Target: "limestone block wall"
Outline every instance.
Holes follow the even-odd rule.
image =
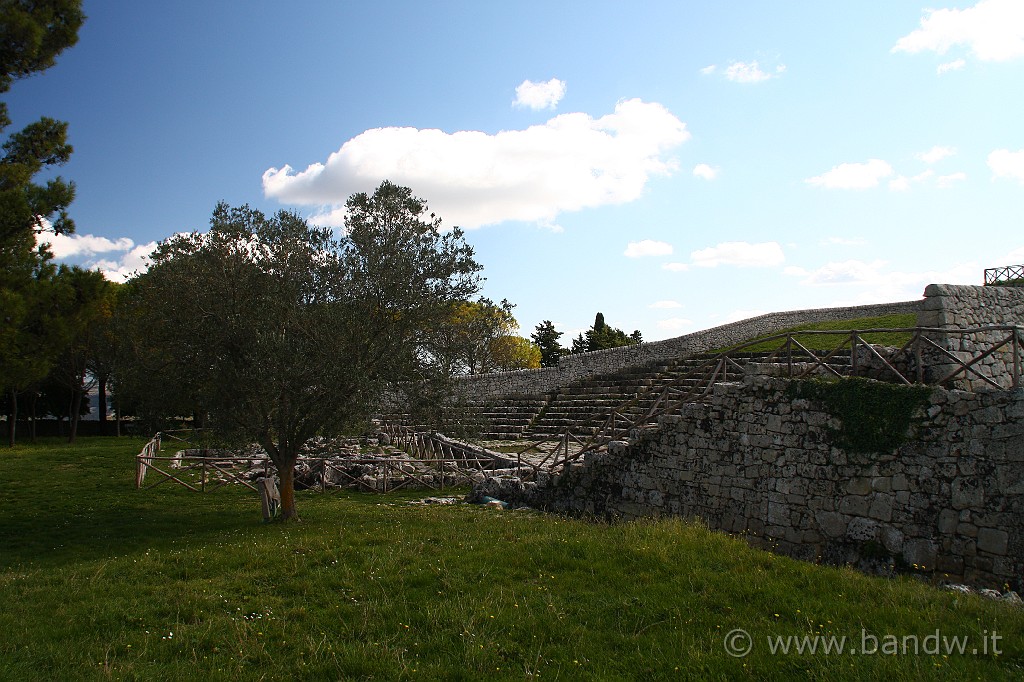
[[[1024,573],[1024,391],[962,392],[935,388],[915,414],[911,440],[886,452],[852,452],[836,445],[841,420],[815,399],[795,397],[788,380],[764,376],[747,376],[743,383],[717,385],[709,402],[684,406],[680,414],[661,417],[658,429],[642,431],[562,473],[524,484],[516,479],[491,479],[475,492],[556,511],[624,519],[665,515],[701,518],[712,528],[745,535],[755,544],[807,560],[853,565],[876,571],[904,570],[1000,588],[1006,583],[1021,590]]]
[[[921,312],[923,300],[895,303],[782,312],[763,315],[666,340],[562,357],[556,367],[461,377],[459,384],[468,399],[481,401],[502,396],[544,393],[583,379],[653,362],[669,360],[735,344],[759,335],[768,334],[802,324],[862,317]]]
[[[918,325],[923,327],[964,328],[998,325],[1024,325],[1024,288],[1017,287],[932,284],[926,288],[922,308],[918,314]],[[967,361],[996,342],[1008,336],[1009,332],[992,332],[969,335],[936,335],[935,340],[961,360]],[[1010,388],[1014,380],[1013,345],[1007,345],[977,364],[977,370],[1003,388]],[[957,364],[934,354],[930,358],[933,379],[939,379],[957,368]],[[984,390],[993,388],[989,383],[974,375],[956,380],[956,387],[968,390]],[[1021,356],[1018,349],[1018,364]]]

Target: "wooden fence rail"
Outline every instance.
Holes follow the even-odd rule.
[[[449,458],[438,457],[417,459],[360,457],[339,459],[327,457],[299,457],[297,466],[308,465],[317,472],[317,482],[306,489],[325,490],[331,486],[330,481],[340,479],[363,490],[379,492],[389,492],[418,484],[424,488],[439,490],[454,486],[453,479],[467,480],[470,474]],[[276,468],[268,457],[242,456],[210,456],[190,455],[156,456],[143,451],[137,457],[136,487],[150,489],[168,482],[175,483],[195,492],[210,492],[232,483],[238,483],[258,492],[255,482],[258,478],[276,475]],[[348,469],[357,465],[367,465],[380,469],[374,479],[380,485],[373,485],[361,477],[350,473]],[[426,471],[416,465],[430,466],[435,471]],[[148,471],[150,483],[145,484]]]
[[[477,446],[448,439],[438,434],[416,432],[408,427],[384,424],[383,429],[397,446],[406,451],[413,459],[394,457],[299,457],[296,465],[300,470],[307,466],[318,473],[319,479],[314,487],[321,490],[327,489],[331,480],[339,478],[366,491],[389,492],[418,484],[428,489],[441,490],[451,486],[450,479],[466,480],[472,473],[510,465],[511,461]],[[199,454],[186,454],[182,451],[166,456],[159,455],[162,440],[170,438],[191,444],[188,440],[162,432],[155,435],[137,456],[136,487],[150,489],[168,482],[175,483],[196,492],[212,491],[231,483],[239,483],[258,492],[255,482],[261,468],[263,477],[276,475],[276,467],[267,455],[242,456],[231,453],[208,454],[207,450],[198,449]],[[372,485],[361,477],[349,473],[350,468],[357,465],[372,466],[380,470],[375,480],[381,485]],[[147,472],[151,482],[146,484]]]
[[[1020,280],[1024,280],[1024,265],[1013,265],[987,269],[984,272],[984,285],[996,285],[1011,281]]]

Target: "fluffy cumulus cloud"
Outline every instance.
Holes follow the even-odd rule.
[[[983,0],[971,8],[927,9],[918,29],[899,39],[893,48],[893,52],[917,53],[928,50],[943,55],[953,46],[966,46],[974,56],[983,61],[1004,61],[1024,56],[1024,3],[1019,0]]]
[[[708,180],[713,180],[718,176],[719,170],[707,164],[702,163],[695,166],[692,172],[693,176]]]
[[[773,68],[764,69],[756,59],[749,62],[734,61],[721,68],[715,64],[709,65],[699,70],[703,75],[710,75],[720,72],[724,78],[732,82],[743,83],[758,83],[780,77],[787,68],[781,63]]]
[[[156,247],[156,242],[137,245],[129,238],[110,239],[89,234],[58,235],[43,231],[37,237],[37,243],[47,243],[51,252],[56,260],[70,262],[85,268],[99,270],[109,279],[120,282],[125,281],[138,272],[144,271],[149,265],[149,256]]]
[[[954,148],[942,146],[933,146],[929,151],[918,153],[916,157],[927,163],[932,164],[955,154],[956,152]]]
[[[660,104],[633,99],[619,102],[612,113],[596,119],[584,113],[566,113],[524,130],[503,131],[494,134],[472,131],[449,133],[438,130],[394,127],[368,130],[348,141],[324,163],[314,163],[298,173],[290,166],[268,169],[262,176],[264,194],[285,204],[316,207],[320,210],[313,220],[321,225],[342,226],[345,200],[353,193],[370,191],[385,179],[410,188],[429,201],[431,210],[443,218],[446,224],[470,228],[512,220],[550,224],[559,213],[612,204],[623,204],[639,198],[651,175],[668,175],[677,169],[677,163],[665,154],[690,138],[686,125]]]
[[[785,259],[781,246],[775,242],[754,243],[740,242],[725,242],[709,248],[692,252],[691,259],[694,265],[700,267],[714,267],[722,265],[728,265],[742,267],[764,267],[777,266],[783,263]]]
[[[838,237],[834,236],[820,241],[819,244],[823,246],[836,246],[845,248],[850,247],[857,247],[867,245],[866,239],[858,238]]]
[[[634,258],[649,256],[656,256],[671,255],[673,252],[673,246],[665,242],[646,239],[638,242],[629,242],[623,254],[627,257]]]
[[[1000,178],[1001,177],[1015,179],[1024,186],[1024,149],[1013,152],[1006,149],[999,149],[990,153],[987,160],[989,166],[993,173],[994,177]]]
[[[135,246],[116,259],[103,259],[92,262],[90,266],[103,272],[107,278],[114,281],[123,282],[135,275],[148,269],[150,262],[149,256],[156,248],[157,242],[151,242]]]
[[[787,267],[784,272],[789,275],[800,277],[804,285],[816,286],[870,282],[879,278],[882,267],[886,265],[886,261],[878,260],[867,262],[856,260],[848,260],[840,262],[831,262],[812,270],[808,270],[795,266]]]
[[[527,108],[533,110],[554,109],[564,96],[566,89],[565,82],[553,77],[550,81],[536,83],[525,79],[516,89],[516,98],[512,105],[521,108]]]
[[[936,186],[943,189],[951,187],[957,183],[961,182],[967,179],[966,173],[962,172],[957,172],[951,174],[939,176],[936,179]]]
[[[821,175],[807,179],[805,182],[814,186],[832,189],[866,189],[876,187],[882,179],[892,176],[894,172],[889,163],[878,159],[871,159],[864,163],[845,163],[834,167]]]
[[[976,284],[979,277],[978,265],[973,262],[961,263],[944,270],[912,271],[889,270],[887,261],[881,260],[868,261],[849,260],[840,262],[830,262],[816,268],[786,267],[785,274],[799,278],[801,285],[813,287],[838,287],[853,292],[848,298],[836,297],[834,305],[850,305],[914,299],[919,298],[929,283]]]
[[[940,75],[953,71],[957,71],[962,70],[965,66],[967,62],[963,59],[958,59],[948,62],[939,65],[936,69],[937,74]]]
[[[49,248],[54,257],[59,260],[78,257],[87,257],[95,254],[130,250],[134,245],[133,240],[126,238],[120,238],[113,240],[103,237],[75,234],[68,235],[43,233],[38,241],[49,243]]]

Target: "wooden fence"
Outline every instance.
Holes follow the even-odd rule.
[[[985,286],[1002,284],[1007,282],[1024,280],[1024,265],[1013,265],[987,269],[984,272],[984,282]]]
[[[478,446],[453,440],[437,434],[417,432],[406,426],[386,425],[382,428],[396,446],[407,451],[411,458],[390,457],[304,456],[298,458],[295,469],[316,471],[316,484],[305,488],[325,490],[329,487],[351,485],[370,492],[390,492],[417,485],[429,489],[442,491],[446,488],[467,483],[471,472],[513,466],[514,462]],[[196,492],[208,492],[232,483],[239,483],[257,492],[256,478],[276,475],[276,467],[267,455],[248,456],[197,448],[199,455],[183,450],[167,456],[159,455],[162,441],[171,438],[188,443],[187,439],[163,432],[155,435],[137,456],[136,487],[149,489],[168,482],[177,484]],[[360,465],[373,467],[377,470],[372,483],[363,477],[352,474],[350,470]]]

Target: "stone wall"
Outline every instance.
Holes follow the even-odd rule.
[[[557,367],[477,375],[462,377],[459,382],[468,399],[479,401],[502,396],[544,393],[586,378],[659,361],[665,361],[736,344],[758,336],[809,323],[894,314],[920,312],[923,300],[905,302],[772,313],[666,340],[561,357]]]
[[[1024,288],[999,286],[978,286],[931,284],[926,289],[922,308],[918,315],[918,325],[924,327],[947,328],[966,328],[996,325],[1024,325]],[[961,360],[966,362],[995,343],[1009,336],[1009,331],[992,331],[967,335],[955,334],[933,336],[934,340]],[[977,364],[976,369],[1004,389],[1013,386],[1013,344],[1008,344]],[[928,363],[933,367],[933,379],[940,379],[957,369],[958,365],[934,353]],[[976,375],[971,374],[956,380],[955,385],[968,391],[993,388],[990,384]]]
[[[842,430],[850,428],[819,399],[799,397],[801,384],[767,376],[748,376],[742,384],[717,385],[708,403],[685,405],[680,414],[661,417],[658,428],[642,431],[558,475],[542,475],[536,483],[507,478],[490,479],[474,492],[556,511],[621,519],[665,515],[700,518],[714,528],[747,536],[755,544],[807,560],[854,565],[876,572],[906,571],[1001,588],[1006,582],[1019,591],[1024,573],[1024,391],[961,392],[936,388],[926,392],[910,427],[911,440],[882,452],[858,452],[839,446]]]

